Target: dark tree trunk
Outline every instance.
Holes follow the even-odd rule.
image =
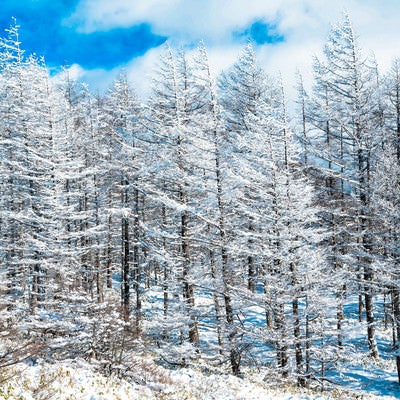
[[[136,334],[139,335],[141,330],[141,310],[142,306],[141,302],[140,283],[141,276],[139,255],[140,245],[139,215],[139,192],[137,188],[135,188],[133,197],[134,197],[133,238],[134,241],[133,246],[133,287],[136,297],[135,323],[136,327]]]
[[[121,291],[122,309],[124,321],[128,322],[130,311],[130,279],[131,281],[130,272],[130,249],[129,226],[129,217],[127,216],[122,218],[121,225],[122,253],[121,283]],[[128,182],[126,178],[121,179],[122,201],[122,206],[127,208],[128,202]]]
[[[400,327],[400,291],[397,287],[392,290],[392,302],[393,312],[394,326],[394,330],[395,344],[394,349],[396,353],[396,363],[399,385],[400,383]]]

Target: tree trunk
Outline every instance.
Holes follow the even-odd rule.
[[[399,385],[400,383],[400,328],[400,292],[398,288],[393,288],[392,293],[392,302],[393,312],[395,336],[396,339],[394,349],[396,353],[396,363]]]
[[[345,290],[345,285],[343,285],[341,289],[340,287],[336,294],[337,300],[337,308],[336,312],[337,316],[337,329],[338,343],[338,347],[339,351],[343,351],[343,339],[342,324],[345,318],[344,316],[343,301]]]
[[[210,256],[211,274],[213,281],[213,298],[216,318],[217,330],[217,339],[219,347],[219,354],[223,354],[222,328],[222,312],[219,298],[217,278],[217,274],[215,262],[215,258],[213,250],[210,250]]]
[[[274,318],[275,322],[275,326],[277,333],[281,337],[277,341],[277,359],[278,367],[283,377],[286,378],[288,375],[288,352],[287,354],[288,349],[285,330],[286,322],[284,310],[284,304],[278,302],[275,308]]]
[[[303,368],[303,358],[301,342],[300,320],[299,311],[299,302],[297,296],[292,302],[292,306],[294,322],[294,332],[293,330],[295,341],[295,350],[296,368],[298,384],[299,386],[303,387],[305,386],[305,382]]]
[[[189,243],[188,236],[188,215],[186,211],[181,214],[181,238],[182,242],[181,244],[183,259],[183,274],[182,278],[183,282],[183,296],[185,300],[187,313],[190,319],[189,328],[189,341],[192,343],[198,343],[199,339],[198,332],[196,317],[193,315],[194,301],[194,292],[193,285],[190,281],[189,269],[190,265]],[[180,196],[183,197],[183,194]]]
[[[379,356],[375,335],[375,325],[374,310],[373,293],[373,289],[370,282],[372,281],[373,277],[372,271],[369,267],[365,266],[364,278],[365,282],[364,288],[365,292],[365,306],[367,326],[367,336],[370,353],[370,357],[378,358]]]
[[[140,282],[141,276],[139,254],[140,237],[139,222],[139,192],[136,187],[134,190],[134,204],[133,235],[134,239],[133,250],[133,287],[136,297],[135,326],[136,330],[136,334],[139,335],[141,330],[141,309],[142,305],[141,303]]]
[[[107,242],[106,263],[106,284],[108,289],[112,289],[112,249],[113,245],[112,240],[112,219],[111,215],[109,215],[108,220],[108,225]]]
[[[121,282],[121,292],[122,308],[123,318],[126,323],[129,320],[130,306],[130,250],[129,227],[129,216],[123,216],[121,223],[122,254]],[[128,203],[128,182],[126,178],[122,178],[121,183],[122,189],[121,187],[122,193],[121,195],[122,199],[122,207],[127,207]]]

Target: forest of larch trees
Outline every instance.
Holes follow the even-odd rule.
[[[93,95],[84,83],[71,79],[67,69],[53,78],[41,58],[25,55],[18,38],[18,25],[11,25],[0,42],[0,331],[1,342],[0,368],[27,360],[81,358],[96,360],[104,373],[129,371],[130,353],[150,354],[164,364],[179,367],[205,360],[210,365],[224,365],[235,375],[243,375],[243,368],[269,367],[269,379],[288,380],[303,387],[324,385],[339,367],[361,353],[367,360],[390,359],[400,369],[400,60],[395,60],[390,71],[382,75],[373,57],[360,48],[347,15],[331,30],[320,57],[313,59],[312,84],[308,89],[298,73],[296,106],[288,108],[281,78],[269,75],[257,61],[255,47],[249,43],[231,67],[215,77],[211,71],[203,44],[189,54],[166,46],[152,74],[151,93],[147,100],[139,100],[123,72],[104,95]],[[354,329],[360,338],[354,342]]]

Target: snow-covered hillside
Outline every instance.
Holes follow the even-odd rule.
[[[83,361],[63,362],[51,364],[47,363],[40,363],[36,365],[26,365],[22,364],[2,372],[2,381],[0,387],[0,399],[15,400],[104,400],[135,400],[166,399],[177,400],[284,400],[306,400],[351,399],[355,398],[395,400],[395,396],[377,396],[360,391],[335,390],[322,393],[313,393],[291,387],[268,387],[261,372],[246,378],[235,377],[230,374],[206,374],[198,369],[184,368],[172,371],[156,365],[150,358],[138,358],[136,362],[137,369],[131,372],[130,378],[121,379],[115,376],[105,377],[94,370],[94,365]]]

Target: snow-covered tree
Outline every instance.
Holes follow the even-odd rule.
[[[325,46],[323,59],[314,59],[314,77],[315,87],[308,114],[309,122],[314,126],[312,144],[315,161],[316,180],[319,185],[320,200],[325,208],[323,215],[329,228],[331,235],[326,244],[330,250],[328,255],[333,269],[343,278],[337,280],[337,312],[338,346],[342,348],[341,327],[343,319],[343,300],[350,275],[360,286],[360,319],[362,308],[361,293],[365,302],[369,348],[372,356],[378,357],[375,335],[374,298],[374,286],[375,276],[372,253],[374,243],[370,234],[371,220],[368,216],[370,208],[370,179],[373,166],[373,152],[377,145],[376,125],[374,120],[375,96],[377,81],[372,62],[363,56],[349,18],[346,14],[340,23],[332,29]]]

